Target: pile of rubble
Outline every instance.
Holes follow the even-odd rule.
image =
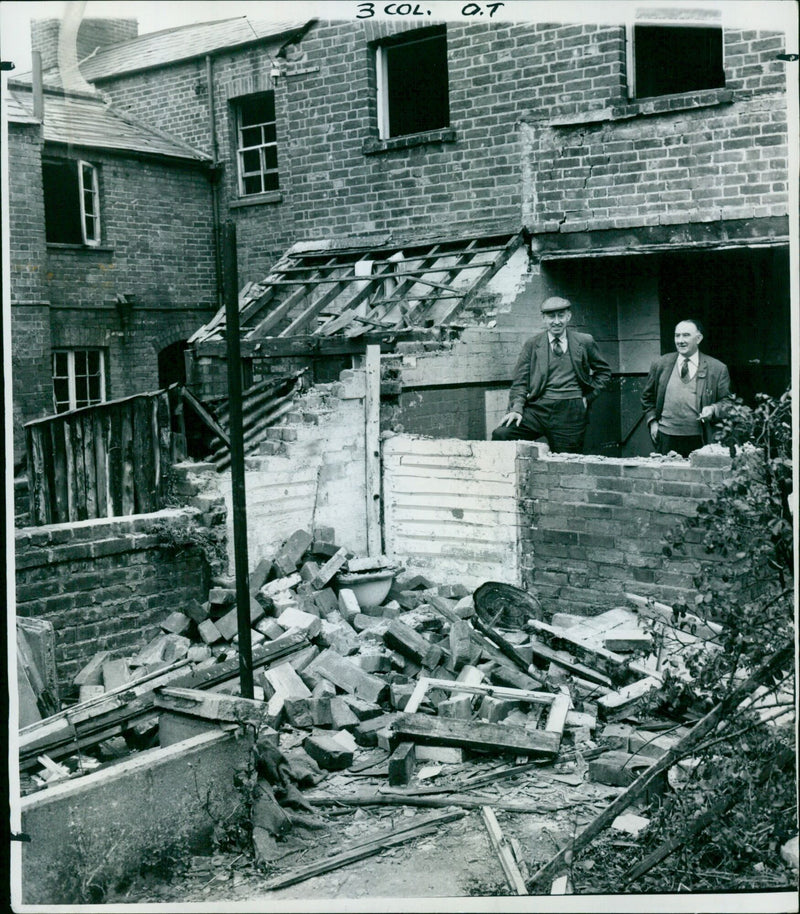
[[[360,558],[334,542],[333,530],[296,531],[273,558],[262,560],[250,574],[250,612],[254,698],[240,697],[236,592],[230,581],[217,580],[206,602],[174,611],[162,624],[163,631],[132,658],[112,659],[102,651],[75,677],[82,703],[23,731],[20,757],[34,788],[89,770],[137,748],[170,744],[209,727],[253,724],[255,736],[249,812],[257,861],[268,863],[280,857],[292,829],[324,829],[323,808],[389,804],[479,808],[512,890],[524,895],[526,880],[485,799],[469,794],[478,785],[519,777],[542,765],[579,785],[602,785],[617,798],[659,759],[668,759],[691,731],[683,722],[646,716],[643,705],[662,684],[665,669],[681,676],[684,648],[701,643],[713,651],[716,627],[689,616],[676,628],[670,607],[628,594],[629,607],[617,607],[592,618],[556,612],[548,620],[535,598],[513,586],[489,581],[473,593],[461,585],[438,585],[383,558]],[[292,883],[417,835],[410,827],[379,841],[364,842],[303,872],[273,880],[271,888]],[[619,810],[681,781],[682,762],[667,766]],[[615,827],[635,833],[648,821],[630,812],[614,817]],[[407,786],[441,774],[455,778],[452,789]],[[466,766],[492,764],[466,785],[457,775]],[[432,829],[450,810],[418,825]],[[500,801],[494,806],[513,811],[516,804]]]

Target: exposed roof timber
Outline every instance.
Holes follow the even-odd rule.
[[[523,232],[511,232],[501,235],[440,239],[389,246],[383,241],[376,247],[337,246],[333,243],[299,244],[287,251],[263,281],[249,284],[239,295],[241,333],[243,341],[311,335],[325,337],[343,333],[350,337],[366,334],[373,328],[396,331],[417,323],[432,327],[454,316],[465,302],[471,301],[525,240]],[[224,308],[189,340],[194,344],[222,339],[225,329]]]
[[[568,233],[545,233],[531,236],[532,255],[543,261],[561,259],[618,256],[661,253],[677,250],[720,250],[745,247],[784,246],[789,243],[789,225],[788,216],[767,217],[662,226],[650,226]]]

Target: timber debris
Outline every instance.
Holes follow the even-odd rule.
[[[99,651],[74,678],[79,701],[21,729],[19,759],[27,793],[104,766],[138,749],[168,745],[211,728],[239,728],[252,735],[253,772],[246,806],[254,863],[269,869],[328,836],[336,848],[267,881],[269,890],[294,884],[410,840],[481,817],[492,852],[511,892],[569,891],[563,861],[607,826],[633,840],[647,824],[641,804],[667,788],[686,753],[720,717],[717,708],[699,722],[653,717],[651,709],[667,674],[681,676],[681,652],[688,642],[714,650],[718,629],[697,619],[675,628],[662,605],[631,594],[627,602],[591,618],[559,612],[547,617],[533,596],[509,585],[489,581],[473,593],[459,584],[442,585],[401,568],[385,557],[355,556],[327,529],[294,532],[273,557],[263,557],[250,574],[250,617],[255,689],[253,700],[239,695],[236,592],[231,580],[216,579],[205,603],[176,608],[162,623],[162,631],[127,658]],[[545,813],[597,799],[591,788],[613,799],[577,837],[530,877],[508,817]],[[393,807],[446,810],[341,846],[337,817]],[[38,687],[41,707],[51,698],[29,642],[22,640],[28,681]],[[575,788],[571,800],[557,801],[535,789],[544,783]],[[742,701],[761,680],[742,685],[732,700]]]

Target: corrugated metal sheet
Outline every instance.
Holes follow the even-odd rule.
[[[79,63],[80,72],[88,82],[99,81],[132,72],[166,65],[254,42],[263,39],[287,39],[307,26],[309,21],[296,19],[266,20],[244,17],[193,24],[142,35],[137,38],[103,49]],[[60,74],[58,68],[49,68],[44,75],[45,84],[60,87]],[[30,73],[16,77],[22,81],[30,81]]]
[[[417,327],[445,327],[457,320],[478,293],[524,241],[521,232],[487,236],[451,237],[433,242],[356,247],[328,242],[297,244],[287,252],[264,280],[247,286],[239,296],[241,339],[253,341],[270,337],[287,339],[299,335],[359,337],[366,333],[390,332]],[[189,340],[193,343],[223,340],[226,316],[224,307]]]
[[[120,114],[100,100],[81,95],[54,95],[47,92],[44,97],[45,112],[44,119],[44,138],[46,142],[62,143],[93,148],[142,153],[198,161],[211,162],[208,155],[161,132],[135,122],[126,115]],[[32,97],[30,92],[12,89],[10,93],[18,108],[30,113],[32,109]]]

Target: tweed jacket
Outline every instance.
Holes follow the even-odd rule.
[[[732,401],[729,372],[725,364],[699,351],[698,366],[696,374],[696,408],[698,413],[706,406],[714,406],[714,416],[711,422],[701,422],[704,445],[713,440],[713,432],[712,423],[723,418],[727,407]],[[645,414],[645,421],[649,425],[652,420],[660,421],[663,410],[666,390],[668,382],[678,358],[678,352],[671,352],[654,361],[650,369],[641,397],[641,401]]]
[[[526,340],[514,369],[512,384],[510,390],[508,411],[522,413],[525,403],[540,398],[545,391],[548,375],[549,361],[552,354],[546,330]],[[587,404],[591,403],[608,384],[611,378],[611,368],[601,355],[596,342],[590,334],[566,329],[567,351]]]

